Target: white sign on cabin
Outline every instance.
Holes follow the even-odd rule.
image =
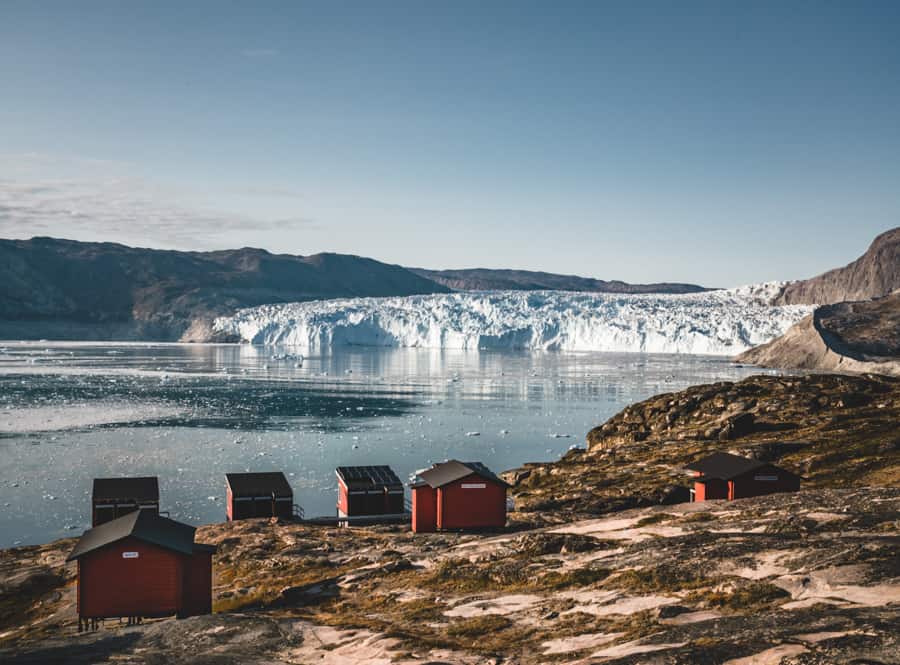
[[[486,488],[486,483],[462,483],[461,486],[464,489],[482,489]]]
[[[754,480],[759,481],[777,481],[779,477],[772,475],[758,475],[754,476]]]
[[[122,553],[122,558],[127,559],[134,559],[139,558],[139,552],[133,551],[127,551]]]

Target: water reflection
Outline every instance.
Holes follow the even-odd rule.
[[[334,467],[343,464],[391,464],[402,478],[430,463],[452,457],[480,460],[499,471],[525,462],[554,459],[582,440],[586,431],[633,401],[699,383],[743,377],[753,372],[717,358],[628,354],[497,352],[348,348],[323,357],[297,358],[292,350],[229,345],[131,345],[26,343],[0,345],[0,496],[0,546],[75,534],[87,524],[90,487],[93,476],[160,475],[162,502],[175,518],[199,524],[223,519],[224,472],[283,469],[308,514],[330,514],[335,509]]]

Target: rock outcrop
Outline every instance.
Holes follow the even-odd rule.
[[[804,486],[851,486],[857,484],[888,484],[900,482],[900,379],[886,376],[814,374],[805,376],[755,376],[736,383],[726,382],[697,386],[675,393],[662,394],[628,407],[587,434],[587,449],[573,449],[556,462],[528,464],[503,476],[515,485],[517,508],[524,513],[587,515],[666,502],[674,487],[687,486],[684,465],[715,451],[729,451],[745,456],[773,461],[806,478]]]
[[[830,304],[847,301],[859,301],[885,296],[900,288],[900,226],[877,236],[865,254],[845,267],[835,269],[813,278],[788,284],[777,299],[775,304]]]
[[[768,343],[745,352],[734,358],[738,362],[778,368],[790,368],[861,373],[876,373],[900,376],[900,293],[866,302],[850,302],[820,307],[812,314],[793,326],[782,336]]]

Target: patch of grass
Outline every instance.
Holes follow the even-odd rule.
[[[672,518],[672,515],[662,512],[639,519],[634,526],[638,527],[642,527],[660,523],[661,522],[666,521]]]
[[[663,565],[653,568],[647,568],[636,570],[627,570],[609,579],[607,586],[614,588],[638,593],[661,592],[673,592],[694,589],[709,586],[712,581],[695,570]]]
[[[446,634],[451,637],[458,638],[475,638],[507,629],[513,625],[512,620],[500,615],[488,615],[484,616],[469,618],[454,621],[446,628]]]
[[[783,589],[772,584],[764,582],[753,582],[732,591],[721,591],[705,594],[704,598],[711,607],[738,612],[758,609],[785,600],[790,597],[789,593]]]
[[[586,567],[562,572],[553,571],[538,578],[534,581],[534,586],[543,590],[555,590],[576,587],[587,587],[607,578],[612,572],[608,569],[596,567]]]
[[[506,590],[520,588],[526,585],[529,580],[525,567],[521,562],[514,560],[478,564],[459,559],[445,559],[431,570],[421,581],[421,586],[430,590],[459,593],[467,593],[494,590]]]
[[[700,523],[712,521],[716,519],[716,517],[711,511],[700,512],[692,513],[684,517],[682,521],[686,523]]]

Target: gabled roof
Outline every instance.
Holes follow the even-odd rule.
[[[269,496],[274,493],[276,497],[293,497],[293,491],[282,471],[274,472],[232,473],[226,474],[226,479],[234,495],[241,496]]]
[[[685,467],[686,469],[700,472],[703,477],[729,480],[755,469],[767,466],[772,466],[770,463],[746,458],[723,452],[716,452]]]
[[[159,502],[159,489],[158,478],[153,477],[96,478],[93,481],[93,488],[92,495],[94,501],[127,500],[134,500],[140,502]]]
[[[438,488],[458,480],[474,473],[487,480],[506,486],[510,486],[480,462],[461,462],[457,460],[448,460],[448,461],[436,464],[424,471],[418,473],[416,479],[411,485],[415,487],[427,484],[433,488]]]
[[[374,466],[342,466],[336,468],[336,474],[348,488],[402,488],[403,484],[391,467],[384,465]]]
[[[143,541],[163,548],[190,555],[195,549],[194,536],[196,529],[192,526],[163,517],[150,510],[137,510],[91,529],[84,533],[67,559],[68,562],[77,559],[88,553],[129,537],[133,537]]]

